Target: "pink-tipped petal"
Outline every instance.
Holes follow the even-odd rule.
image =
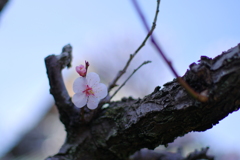
[[[99,100],[105,98],[106,97],[108,92],[107,89],[106,85],[101,83],[97,84],[93,89],[93,90],[95,97],[97,97]]]
[[[80,66],[76,66],[76,71],[79,72],[84,68],[86,68],[82,65],[78,65]]]
[[[88,100],[87,105],[88,108],[94,110],[92,109],[96,109],[98,106],[99,101],[98,98],[97,98],[94,96],[89,96]]]
[[[82,77],[79,77],[74,81],[73,86],[73,90],[75,93],[79,93],[84,91],[87,85],[87,83],[86,78]]]
[[[93,72],[89,73],[88,73],[86,77],[88,85],[91,87],[93,87],[99,83],[100,82],[100,78],[99,78],[98,74],[97,74]]]
[[[72,100],[72,101],[76,107],[80,108],[84,107],[87,103],[87,99],[88,99],[85,95],[84,93],[77,93],[73,95]]]

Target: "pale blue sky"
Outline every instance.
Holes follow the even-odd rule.
[[[0,93],[1,97],[0,108],[0,135],[0,143],[6,146],[2,148],[8,149],[16,140],[40,118],[48,108],[48,104],[53,101],[49,92],[49,88],[45,68],[44,57],[52,53],[59,53],[64,45],[69,43],[74,47],[73,54],[74,58],[73,63],[75,64],[81,59],[85,60],[85,57],[102,57],[98,53],[99,49],[104,48],[112,48],[113,42],[117,43],[119,39],[129,39],[136,40],[136,44],[140,43],[146,33],[138,17],[129,0],[101,0],[82,1],[72,0],[68,1],[60,0],[23,0],[19,1],[15,0],[11,0],[9,4],[3,13],[0,20],[1,77],[0,81],[1,87]],[[198,60],[201,55],[206,55],[210,57],[216,56],[223,51],[235,46],[240,42],[240,24],[238,19],[240,2],[236,0],[225,1],[221,0],[198,0],[192,1],[184,0],[178,1],[162,0],[160,10],[157,26],[155,34],[179,73],[180,75],[184,74],[189,64]],[[211,130],[200,134],[206,136],[214,142],[221,139],[222,144],[211,143],[211,147],[216,149],[223,144],[230,148],[236,148],[240,151],[240,138],[238,138],[240,130],[236,127],[240,117],[238,111],[221,122]],[[172,80],[173,77],[165,65],[161,65],[162,61],[153,51],[154,55],[138,55],[142,58],[148,60],[147,58],[154,60],[152,64],[146,67],[146,71],[152,69],[155,74],[150,87],[161,85],[166,82]],[[140,3],[148,20],[151,25],[156,6],[156,0],[140,0]],[[112,55],[103,55],[103,57],[114,56],[114,52]],[[103,58],[98,60],[103,62],[107,59]],[[94,66],[107,68],[110,66]],[[1,147],[0,156],[4,152]],[[142,62],[136,62],[138,66]],[[161,70],[155,69],[161,66]],[[164,75],[159,74],[164,71]]]

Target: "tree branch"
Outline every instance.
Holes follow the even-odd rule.
[[[71,122],[71,120],[70,120],[74,110],[77,110],[72,102],[70,97],[66,89],[62,76],[61,72],[63,68],[67,67],[71,67],[72,53],[72,48],[69,44],[65,46],[64,46],[62,50],[62,53],[58,55],[49,55],[49,56],[45,58],[45,63],[47,71],[47,73],[49,81],[50,88],[50,92],[53,96],[60,115],[60,119],[67,129]]]
[[[192,153],[191,153],[183,160],[196,160],[201,159],[210,160],[214,160],[214,157],[213,156],[209,156],[208,157],[207,152],[209,148],[207,146],[206,148],[202,148],[200,151],[196,150]]]
[[[156,152],[152,150],[144,149],[142,149],[134,154],[134,155],[130,157],[130,160],[197,160],[202,159],[209,160],[213,160],[214,158],[213,156],[207,155],[208,147],[204,148],[203,147],[200,151],[196,150],[188,155],[186,158],[184,158],[181,152],[174,153],[170,152],[163,151],[161,152]]]
[[[133,73],[128,76],[128,77],[123,83],[113,94],[110,98],[110,100],[114,97],[119,90],[125,85],[128,80],[132,77],[134,73],[144,65],[152,62],[150,61],[144,61],[141,65],[132,72]]]
[[[192,89],[177,73],[172,64],[171,61],[168,60],[165,53],[163,51],[158,43],[157,44],[156,38],[155,38],[153,33],[149,36],[151,36],[151,41],[154,46],[159,54],[163,59],[166,63],[174,75],[177,79],[180,84],[184,87],[191,96],[195,98],[201,102],[207,102],[208,100],[208,98],[206,96],[202,95],[199,94]],[[139,6],[139,5],[136,0],[132,0],[134,6],[143,23],[144,26],[148,33],[150,29],[149,28],[145,17],[142,12],[142,11]],[[160,2],[160,0],[157,0],[157,4],[161,3]]]
[[[1,13],[4,7],[5,7],[8,2],[8,0],[0,0],[0,11]]]
[[[123,98],[122,101],[110,102],[109,107],[101,110],[99,114],[86,125],[76,124],[67,130],[67,136],[66,141],[57,155],[48,158],[47,160],[103,160],[109,159],[122,160],[126,159],[132,154],[142,148],[146,148],[153,149],[160,145],[166,145],[178,137],[193,131],[204,131],[211,128],[230,113],[239,109],[240,105],[240,44],[219,56],[213,59],[203,56],[198,64],[194,63],[190,65],[190,69],[186,73],[183,78],[195,91],[209,98],[209,102],[202,103],[191,97],[181,85],[176,80],[166,83],[163,89],[159,90],[160,86],[156,88],[152,94],[146,96],[142,99]],[[48,77],[56,81],[49,85],[55,85],[54,83],[59,83],[62,79],[61,75],[52,71],[53,77]],[[59,96],[66,99],[62,100],[63,104],[56,103],[59,105],[70,104],[68,95]],[[58,86],[51,87],[51,93],[58,94],[52,91],[56,87],[61,87],[55,90],[65,90],[62,83]],[[78,111],[71,116],[70,123],[79,116]],[[55,66],[59,66],[61,61],[55,60]],[[59,72],[58,68],[55,72]]]
[[[160,0],[157,0],[157,5],[155,14],[151,29],[148,30],[148,34],[147,35],[141,44],[135,51],[132,55],[131,53],[130,56],[127,62],[122,70],[120,70],[114,79],[110,84],[108,88],[108,92],[110,92],[116,85],[117,87],[117,82],[120,78],[126,71],[132,60],[136,55],[142,48],[145,44],[148,39],[152,34],[155,28],[156,28],[156,24],[159,11],[160,4]],[[113,96],[114,95],[110,96],[113,97]]]

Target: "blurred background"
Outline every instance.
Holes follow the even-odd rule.
[[[70,95],[73,95],[71,85],[78,76],[74,69],[76,65],[83,64],[85,60],[90,62],[90,71],[97,72],[100,76],[102,83],[109,84],[116,75],[119,70],[123,68],[131,53],[135,51],[147,34],[144,29],[140,20],[134,9],[130,0],[116,0],[86,1],[72,0],[68,1],[60,0],[20,0],[10,0],[1,14],[0,21],[0,69],[1,75],[0,82],[1,86],[0,95],[0,160],[40,160],[57,153],[64,141],[66,133],[58,118],[58,114],[52,97],[49,93],[49,86],[44,62],[44,58],[51,54],[59,54],[63,46],[70,43],[73,47],[73,68],[63,70],[64,79]],[[156,29],[154,33],[169,58],[180,75],[184,74],[190,64],[199,60],[202,55],[213,57],[228,49],[237,45],[240,41],[240,22],[238,18],[240,1],[236,0],[225,1],[221,0],[201,0],[190,1],[186,0],[176,1],[162,0]],[[172,143],[167,149],[174,151],[177,147],[183,147],[186,154],[196,149],[209,146],[212,154],[216,155],[218,160],[240,160],[240,131],[238,124],[240,117],[240,112],[234,112],[211,129],[205,132],[190,133]],[[172,74],[150,43],[147,43],[132,62],[126,74],[119,82],[120,85],[129,74],[145,60],[149,60],[153,62],[142,67],[116,96],[114,100],[118,100],[124,97],[132,96],[134,98],[142,97],[152,92],[157,85],[161,86],[174,78]],[[156,0],[138,0],[150,26],[152,23],[156,7]]]

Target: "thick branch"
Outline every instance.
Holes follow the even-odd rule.
[[[53,95],[56,105],[58,108],[60,114],[60,118],[64,125],[67,126],[69,125],[72,111],[74,108],[74,106],[68,93],[65,86],[62,76],[61,72],[63,68],[72,66],[71,65],[72,55],[72,47],[69,45],[63,46],[62,53],[58,55],[51,55],[45,58],[45,63],[50,86],[50,93]]]
[[[159,90],[157,86],[153,93],[142,99],[123,98],[122,101],[114,102],[109,103],[109,107],[100,111],[98,116],[93,119],[88,125],[76,125],[68,130],[66,141],[58,154],[47,159],[49,160],[85,160],[83,159],[94,160],[110,159],[121,160],[126,159],[132,154],[142,148],[146,148],[153,149],[159,145],[165,145],[173,141],[178,137],[192,131],[204,131],[211,128],[230,113],[239,109],[240,100],[240,44],[219,56],[213,59],[206,57],[202,57],[198,64],[194,63],[190,65],[190,69],[186,73],[183,78],[195,91],[209,98],[209,102],[203,103],[198,101],[189,96],[183,87],[175,80],[165,84],[163,89]],[[55,77],[57,80],[59,77]]]

